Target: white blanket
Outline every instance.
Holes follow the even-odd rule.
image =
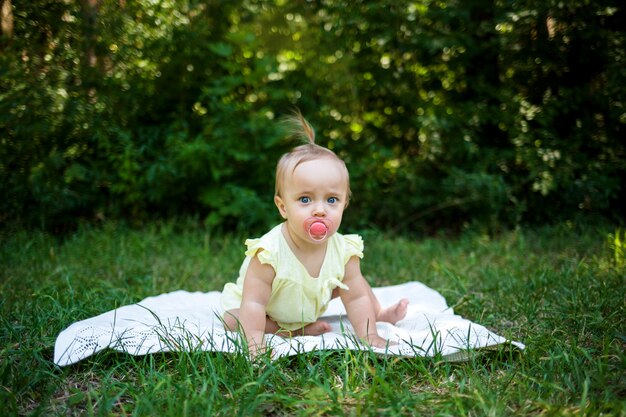
[[[54,362],[61,366],[70,365],[106,348],[137,355],[168,351],[186,351],[197,350],[236,353],[242,350],[238,334],[224,330],[221,320],[220,292],[216,291],[206,293],[196,292],[176,291],[144,299],[139,303],[118,308],[95,317],[74,323],[60,333],[55,343]],[[385,349],[373,349],[377,353],[388,355],[399,355],[404,357],[441,355],[449,360],[464,360],[472,350],[509,343],[520,349],[525,349],[522,343],[507,340],[479,325],[454,314],[442,296],[436,291],[418,282],[410,282],[402,285],[374,288],[374,292],[383,306],[390,305],[402,298],[408,298],[410,302],[406,318],[393,325],[386,323],[376,323],[379,335],[397,343]],[[354,336],[340,299],[333,299],[322,318],[331,325],[331,332],[320,336],[305,336],[285,338],[270,334],[266,338],[275,358],[321,349],[372,349],[359,343]]]

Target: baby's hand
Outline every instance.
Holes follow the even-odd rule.
[[[365,341],[371,346],[374,347],[384,349],[390,346],[396,345],[397,343],[388,340],[381,337],[377,335],[369,335]]]

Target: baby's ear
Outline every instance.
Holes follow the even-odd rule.
[[[279,212],[284,219],[287,219],[287,214],[284,202],[280,196],[276,195],[274,198],[275,205],[276,205],[279,211]]]

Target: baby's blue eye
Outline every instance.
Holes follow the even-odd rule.
[[[299,199],[301,203],[310,203],[311,201],[312,200],[308,197],[300,197],[300,199]]]
[[[331,204],[335,204],[337,202],[337,198],[335,197],[332,197],[328,198],[327,202]]]

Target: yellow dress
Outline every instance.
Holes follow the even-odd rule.
[[[342,282],[345,271],[345,265],[352,256],[363,257],[363,241],[359,235],[343,235],[336,233],[328,239],[326,254],[318,277],[311,277],[307,270],[291,250],[281,230],[281,223],[260,238],[246,240],[246,257],[240,269],[237,282],[225,284],[221,300],[222,307],[225,311],[240,308],[244,280],[251,259],[256,255],[261,263],[271,265],[275,272],[270,299],[266,307],[267,315],[285,330],[297,330],[305,325],[316,321],[326,309],[331,299],[333,289],[337,287],[348,289]]]

